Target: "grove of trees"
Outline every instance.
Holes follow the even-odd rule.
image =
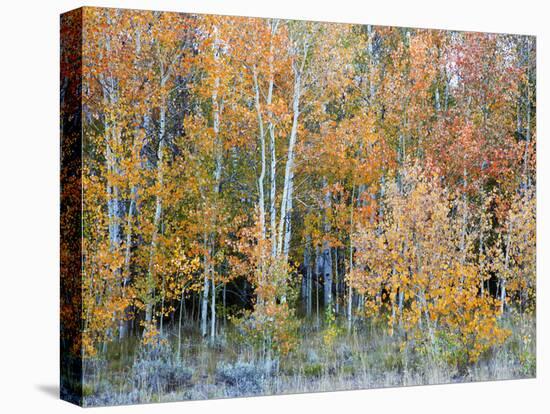
[[[113,9],[84,8],[82,23],[82,345],[84,360],[109,359],[110,351],[137,342],[136,349],[168,348],[182,360],[184,344],[190,335],[208,349],[227,346],[228,332],[234,332],[257,353],[257,364],[271,368],[298,351],[303,332],[319,332],[326,347],[345,341],[353,332],[364,332],[364,341],[369,342],[369,325],[379,327],[390,340],[425,344],[428,358],[453,352],[460,373],[506,343],[512,334],[507,315],[535,315],[536,196],[536,39],[526,36]]]

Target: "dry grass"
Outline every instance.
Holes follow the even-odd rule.
[[[350,333],[343,326],[333,344],[325,343],[322,331],[308,324],[301,328],[299,345],[294,352],[275,361],[268,367],[262,362],[258,351],[241,341],[229,325],[213,344],[202,340],[192,328],[187,329],[178,360],[175,348],[177,343],[172,334],[168,345],[163,347],[160,357],[151,358],[150,366],[135,340],[123,345],[113,344],[103,360],[89,361],[85,369],[84,394],[85,405],[108,405],[263,395],[329,391],[476,381],[528,378],[535,376],[535,322],[532,316],[510,315],[500,322],[513,332],[505,344],[484,354],[480,360],[461,369],[440,355],[428,352],[422,344],[399,335],[389,336],[385,330],[372,324],[357,325]]]

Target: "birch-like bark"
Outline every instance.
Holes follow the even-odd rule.
[[[485,219],[485,194],[483,190],[480,191],[481,200],[480,202],[482,211],[481,209],[479,228],[478,256],[479,260],[480,278],[480,291],[482,298],[485,293],[484,279],[485,273],[485,260],[483,259],[484,249],[484,241]]]
[[[121,203],[119,199],[120,193],[118,186],[112,183],[108,179],[107,186],[108,201],[107,199],[110,250],[113,251],[120,246],[122,240],[121,227],[122,213]],[[120,138],[116,123],[108,115],[105,121],[105,134],[107,138],[105,159],[108,173],[112,175],[116,175],[120,174],[117,157],[112,148],[116,146],[120,143]],[[116,93],[116,80],[111,77],[107,78],[101,74],[99,78],[102,86],[104,106],[109,107],[115,104],[117,100]],[[107,37],[105,46],[108,53],[110,52],[110,39]]]
[[[324,301],[325,309],[330,309],[332,305],[332,256],[330,244],[327,239],[323,240],[322,263],[322,271],[324,286]],[[325,193],[324,228],[325,236],[330,233],[330,224],[327,218],[327,212],[331,207],[331,194],[327,188],[327,181],[325,177],[324,182]]]
[[[130,268],[131,262],[131,257],[132,237],[133,233],[132,226],[134,218],[137,214],[137,204],[138,192],[137,185],[133,184],[131,188],[130,199],[130,204],[128,208],[126,223],[126,234],[123,276],[122,291],[122,297],[126,297],[126,289],[131,280],[131,272]],[[124,339],[128,333],[128,309],[125,309],[123,318],[121,318],[119,325],[119,340]]]
[[[211,302],[211,326],[210,337],[213,341],[216,335],[216,293],[215,272],[213,267],[212,265],[210,270],[211,272],[212,293]]]
[[[183,310],[185,306],[184,298],[185,296],[185,288],[182,288],[181,296],[180,301],[179,320],[178,321],[178,338],[177,355],[178,359],[179,359],[181,352],[181,336],[182,322]]]
[[[367,47],[367,51],[369,56],[369,71],[368,75],[369,81],[369,106],[371,106],[374,99],[375,92],[374,73],[375,66],[374,61],[374,48],[373,44],[374,36],[374,31],[372,25],[367,25],[368,41]]]
[[[222,162],[223,150],[221,145],[219,133],[220,127],[220,117],[221,107],[218,94],[219,95],[220,79],[217,75],[214,80],[214,85],[211,98],[213,111],[214,152],[215,158],[214,185],[213,189],[216,202],[221,189]],[[216,293],[215,284],[215,275],[212,263],[209,263],[208,266],[211,272],[212,291],[211,306],[211,339],[215,337],[216,328],[215,305],[215,297]],[[214,58],[216,65],[219,60],[219,46],[218,29],[215,25],[214,30],[214,39],[213,48]],[[209,260],[213,257],[214,242],[211,234],[210,239],[208,256]],[[207,314],[208,295],[206,292],[206,301],[203,299],[203,314]],[[206,274],[204,285],[205,292],[208,290],[208,274]],[[203,335],[206,336],[206,324]]]
[[[261,167],[260,174],[258,178],[259,198],[259,207],[261,234],[262,239],[265,239],[266,234],[265,213],[265,204],[264,185],[266,166],[266,156],[265,139],[264,126],[260,98],[260,93],[256,68],[254,66],[253,71],[254,94],[255,98],[255,106],[257,114],[259,130],[259,135],[261,158]]]
[[[124,275],[124,281],[123,279],[124,287],[130,279],[131,248],[132,244],[132,223],[135,215],[137,211],[137,186],[133,185],[131,189],[130,202],[127,215],[127,219],[126,242],[125,246]]]
[[[226,288],[227,284],[225,283],[223,283],[222,295],[222,299],[223,313],[224,314],[223,318],[224,328],[227,324],[226,309],[226,294],[227,290]]]
[[[109,234],[109,249],[112,254],[120,249],[122,242],[122,224],[124,212],[122,202],[120,199],[120,191],[118,186],[107,181],[107,190],[108,198],[107,202]],[[107,170],[112,176],[116,176],[120,175],[120,170],[118,166],[118,160],[116,155],[110,146],[116,146],[120,141],[119,133],[115,125],[108,122],[106,128],[106,133],[109,138],[106,154]],[[124,323],[124,315],[114,311],[113,317],[113,321],[118,319],[119,331],[119,338],[123,329],[120,329]],[[123,269],[117,267],[114,271],[118,278],[122,275]],[[109,104],[114,99],[110,90],[108,96]],[[110,328],[107,333],[110,337],[113,334]],[[124,281],[121,287],[122,295],[124,291]],[[111,291],[111,286],[107,289]]]
[[[316,326],[319,327],[320,325],[320,308],[319,304],[320,300],[319,293],[319,275],[317,263],[319,262],[319,257],[320,255],[319,248],[317,245],[316,249],[315,266],[315,274],[316,296]]]
[[[270,139],[270,151],[271,155],[270,172],[270,211],[271,245],[271,253],[274,258],[277,252],[276,234],[277,232],[276,217],[276,162],[276,150],[275,127],[271,105],[272,106],[274,81],[274,48],[273,39],[276,33],[278,25],[278,20],[273,20],[271,23],[271,32],[269,56],[269,81],[267,98],[266,102],[267,106],[268,123],[267,127]]]
[[[119,246],[122,240],[121,231],[119,188],[108,180],[107,184],[108,202],[108,214],[110,250],[113,251]],[[116,121],[112,120],[108,114],[105,120],[105,134],[107,138],[106,152],[105,156],[107,169],[108,173],[112,175],[119,173],[117,157],[112,148],[119,144],[120,138],[117,129]],[[116,93],[117,87],[117,81],[112,77],[106,77],[100,73],[99,78],[103,93],[103,99],[104,105],[108,108],[114,105],[117,101]],[[105,40],[105,48],[108,55],[111,51],[110,38],[108,35]]]
[[[132,224],[134,217],[137,213],[137,185],[133,184],[131,188],[130,203],[128,210],[126,222],[126,232],[125,255],[124,261],[123,284],[122,296],[124,297],[127,284],[130,282],[131,278],[130,271],[132,239]],[[120,323],[119,334],[119,339],[126,337],[128,328],[126,320],[122,319]],[[138,28],[136,31],[136,41],[135,48],[136,56],[139,56],[141,51],[141,32]],[[139,130],[136,128],[134,139],[134,153],[136,150],[136,143],[135,141],[139,135]],[[138,58],[136,58],[136,65],[138,62]],[[125,310],[125,317],[127,312]]]
[[[302,74],[300,69],[295,68],[294,73],[295,77],[294,82],[293,105],[293,120],[289,142],[285,171],[283,191],[281,203],[279,229],[278,233],[277,252],[279,256],[285,251],[288,252],[288,246],[283,250],[283,237],[285,234],[285,228],[288,228],[290,224],[290,212],[292,193],[292,184],[294,164],[294,152],[296,141],[299,115],[301,91],[301,78]],[[287,260],[287,254],[283,257]],[[285,240],[288,238],[285,235]]]
[[[526,119],[525,134],[525,138],[524,163],[524,187],[526,191],[530,187],[529,166],[529,150],[531,139],[531,131],[530,127],[531,119],[531,106],[530,85],[529,87],[530,79],[530,41],[528,38],[526,41],[527,44],[525,53],[527,77],[525,95],[524,99],[525,101]]]
[[[107,193],[108,197],[107,201],[108,219],[109,241],[109,249],[111,253],[118,251],[122,244],[122,225],[125,213],[123,204],[121,198],[121,193],[118,185],[107,179]],[[119,164],[119,158],[113,149],[119,146],[121,142],[120,129],[117,125],[117,121],[111,118],[111,115],[107,115],[104,121],[105,135],[107,139],[105,156],[106,164],[106,168],[110,176],[121,176],[121,170]],[[117,103],[118,80],[113,77],[100,74],[99,79],[102,88],[103,96],[103,102],[106,108],[110,108]],[[113,321],[118,319],[119,333],[118,331],[119,338],[125,334],[124,324],[125,312],[120,313],[118,312],[113,312]],[[115,273],[118,280],[122,275],[121,294],[124,297],[125,286],[123,268],[116,268]],[[106,35],[105,42],[105,50],[108,55],[111,50],[110,37]],[[111,328],[107,332],[108,337],[112,335]],[[111,291],[111,286],[107,289]]]
[[[513,230],[513,226],[512,223],[509,223],[507,236],[505,248],[505,261],[504,265],[505,277],[501,277],[500,284],[500,309],[501,315],[506,309],[506,278],[508,273],[509,267],[510,252],[511,242],[511,234]]]
[[[125,256],[124,265],[123,288],[125,288],[130,279],[130,266],[131,256],[132,234],[132,222],[134,217],[137,213],[137,185],[133,184],[131,188],[130,203],[128,210],[126,224],[126,233]],[[141,50],[141,30],[137,29],[135,39],[135,51],[136,55],[135,64],[139,64],[139,58]],[[139,128],[136,128],[134,138],[133,151],[135,154],[136,148],[136,139],[141,146],[141,140],[139,140]],[[125,336],[125,332],[121,328],[121,338]],[[137,147],[138,152],[140,147]],[[137,76],[136,82],[139,78]]]
[[[209,290],[209,286],[210,286],[208,274],[209,270],[208,268],[209,264],[207,249],[207,235],[205,232],[204,237],[204,247],[203,270],[203,288],[201,304],[201,335],[206,338],[207,332],[208,304]]]
[[[353,185],[351,198],[350,205],[350,237],[349,260],[349,272],[351,276],[354,267],[353,262],[353,256],[354,244],[353,240],[354,224],[354,209],[355,185]],[[353,294],[353,290],[350,281],[348,280],[347,314],[348,330],[351,330],[352,324],[352,316]]]
[[[283,254],[284,260],[288,260],[288,252],[291,235],[290,226],[291,228],[290,215],[292,207],[292,200],[295,148],[300,110],[300,101],[302,93],[302,79],[308,54],[309,46],[308,39],[303,39],[300,62],[295,61],[292,65],[294,76],[293,99],[292,107],[293,115],[293,119],[289,141],[285,171],[283,191],[281,203],[279,229],[277,247],[277,252],[279,256]],[[283,236],[284,235],[285,244],[283,247]]]
[[[292,219],[291,221],[293,206],[293,200],[294,178],[294,174],[292,171],[290,175],[288,194],[287,195],[285,228],[284,230],[283,255],[285,261],[288,260],[289,253],[290,249],[290,244],[292,232]]]
[[[461,255],[460,262],[463,266],[466,261],[467,250],[466,247],[467,223],[468,214],[467,205],[466,193],[467,189],[467,172],[465,167],[463,173],[464,186],[463,190],[462,199],[462,221],[460,233],[460,244],[459,246]],[[461,277],[461,285],[460,289],[462,289],[462,284],[463,286],[465,278],[464,274]]]
[[[165,312],[165,282],[166,284],[165,278],[164,271],[162,274],[161,292],[160,321],[159,320],[160,324],[159,330],[161,338],[163,335],[163,330],[164,324],[163,324]]]
[[[339,281],[338,260],[338,247],[334,248],[334,272],[335,278],[334,282],[335,286],[335,296],[334,300],[335,306],[335,314],[338,315],[339,313],[339,285],[340,281]]]
[[[164,173],[164,156],[166,119],[166,102],[165,89],[166,83],[169,77],[169,72],[165,72],[164,65],[161,60],[160,66],[161,74],[160,84],[161,92],[161,101],[159,111],[159,126],[157,158],[157,187],[160,191],[156,194],[155,211],[153,222],[153,231],[151,241],[149,262],[148,269],[147,287],[148,289],[145,320],[148,324],[152,322],[153,316],[153,306],[154,280],[154,258],[156,251],[158,234],[162,212],[162,203],[163,203],[161,191],[163,185]]]
[[[308,318],[311,317],[312,309],[312,276],[311,253],[311,237],[308,233],[306,236],[306,245],[304,251],[304,264],[306,267],[306,314]]]

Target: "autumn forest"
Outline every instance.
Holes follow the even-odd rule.
[[[533,377],[535,373],[536,249],[536,44],[530,36],[112,9],[85,8],[62,16],[62,41],[81,26],[81,55],[77,60],[68,52],[62,52],[61,87],[62,109],[71,70],[77,61],[81,71],[81,278],[81,307],[79,351],[82,356],[82,396],[84,405],[104,405]],[[62,299],[62,315],[73,305]]]

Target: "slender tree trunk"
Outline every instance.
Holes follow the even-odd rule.
[[[308,253],[306,248],[304,248],[303,257],[303,270],[301,273],[300,295],[301,302],[305,309],[305,305],[307,296],[307,263],[308,259],[307,255]]]
[[[374,102],[375,88],[374,76],[375,72],[374,50],[373,46],[374,36],[374,31],[372,25],[367,25],[368,41],[367,46],[367,50],[369,58],[369,69],[368,73],[369,93],[369,101],[370,103]]]
[[[267,99],[268,123],[268,131],[270,138],[270,151],[271,155],[270,172],[270,211],[271,245],[271,253],[274,258],[277,252],[277,239],[276,210],[276,150],[275,127],[271,105],[272,105],[274,81],[274,67],[273,63],[274,59],[274,51],[273,38],[277,30],[278,24],[278,20],[272,20],[271,25],[270,54],[269,55],[269,82]]]
[[[287,261],[289,254],[290,248],[290,244],[292,233],[292,221],[293,199],[294,178],[294,174],[295,173],[291,172],[291,179],[290,177],[288,196],[286,206],[287,207],[286,214],[286,222],[283,249],[283,256]]]
[[[357,312],[358,314],[362,314],[363,310],[364,310],[365,298],[364,294],[360,294],[358,297],[357,304],[357,308],[356,306]]]
[[[178,324],[178,341],[177,354],[179,360],[181,353],[181,337],[182,323],[183,311],[185,306],[184,297],[185,293],[185,289],[182,288],[181,296],[180,301],[180,306]]]
[[[154,269],[154,257],[156,253],[157,240],[162,212],[162,203],[163,203],[161,191],[163,186],[164,169],[164,151],[165,143],[166,113],[166,98],[164,90],[168,78],[168,74],[164,72],[164,68],[161,63],[161,80],[160,85],[162,96],[159,111],[159,140],[157,154],[157,184],[159,191],[156,196],[156,204],[153,222],[153,231],[151,241],[147,280],[147,289],[148,289],[145,320],[149,325],[153,319]]]
[[[331,248],[329,247],[327,242],[324,242],[323,253],[323,267],[324,297],[324,301],[325,309],[330,309],[332,305],[332,287],[333,283],[332,278],[332,257]]]
[[[447,71],[445,68],[445,80],[444,99],[444,110],[446,114],[448,110],[449,97],[450,93],[450,87],[449,83],[450,83],[449,77],[447,73]]]
[[[392,296],[391,301],[392,301],[391,305],[392,319],[392,323],[395,323],[395,321],[397,314],[396,310],[398,298],[398,291],[396,288],[396,290],[392,292]],[[394,277],[395,273],[395,269],[393,268],[392,268],[392,274]]]
[[[339,313],[339,286],[340,280],[339,282],[338,261],[338,249],[336,246],[334,249],[334,272],[335,278],[335,297],[334,301],[335,305],[335,312],[337,316]]]
[[[198,295],[192,294],[192,304],[191,315],[191,319],[190,319],[194,324],[195,322],[195,315],[196,297]]]
[[[462,197],[462,222],[460,236],[460,244],[459,246],[461,255],[460,260],[461,265],[464,265],[466,261],[466,257],[467,253],[466,244],[467,229],[468,213],[466,193],[467,191],[467,172],[464,167],[463,177],[464,181],[464,185]],[[463,285],[465,278],[464,273],[461,277],[461,285]]]
[[[352,192],[350,204],[350,237],[349,260],[349,269],[350,275],[354,269],[353,260],[353,256],[354,244],[353,240],[354,224],[354,207],[355,199],[354,201],[355,193],[355,184],[352,187]],[[351,330],[352,324],[352,316],[353,296],[353,292],[351,284],[349,280],[347,281],[348,287],[347,311],[348,330]]]
[[[484,216],[484,211],[482,211],[480,219],[479,238],[478,256],[479,258],[480,280],[480,291],[482,298],[484,295],[484,286],[485,266],[485,262],[483,258],[484,250],[484,221],[483,214]],[[485,202],[484,197],[484,193],[482,191],[481,198],[481,205],[483,210],[486,208],[484,208]]]
[[[132,223],[135,213],[136,215],[137,193],[137,187],[134,185],[131,190],[131,196],[130,205],[128,209],[127,219],[125,253],[122,289],[122,297],[125,297],[127,285],[131,280],[130,268],[131,258],[132,234]],[[119,328],[119,339],[121,340],[128,336],[128,331],[127,308],[124,312],[124,317],[120,319]]]
[[[164,322],[163,324],[165,313],[165,279],[164,272],[162,276],[161,296],[161,300],[160,323],[160,335],[162,338],[163,334],[163,330]]]
[[[331,227],[327,217],[327,211],[329,211],[331,207],[331,194],[327,187],[327,182],[324,178],[325,197],[324,214],[324,226],[325,240],[323,240],[322,263],[322,269],[324,288],[324,301],[325,309],[330,309],[332,305],[332,255],[330,243],[326,240],[326,236],[329,235]]]
[[[221,187],[222,163],[223,149],[221,145],[219,133],[220,125],[220,118],[221,106],[218,98],[220,83],[220,79],[217,75],[214,80],[214,84],[211,97],[212,107],[212,115],[214,139],[214,156],[215,160],[214,179],[214,203],[219,203],[218,197]],[[213,234],[209,235],[205,234],[205,249],[208,244],[208,250],[205,254],[205,269],[203,290],[202,309],[201,332],[204,338],[207,336],[207,323],[209,284],[209,272],[212,271],[212,291],[211,320],[211,336],[213,337],[215,333],[215,283],[211,260],[213,256]],[[216,65],[219,60],[219,46],[218,29],[215,25],[214,30],[213,54]]]
[[[227,284],[225,283],[223,283],[222,297],[223,315],[223,322],[225,328],[227,320],[226,313],[226,288]]]
[[[307,303],[308,281],[308,276],[309,258],[309,254],[307,242],[307,235],[306,237],[306,244],[304,248],[303,257],[303,265],[304,273],[302,276],[301,293],[301,297],[302,303],[307,313]]]
[[[500,310],[502,314],[506,309],[506,279],[508,275],[509,265],[510,252],[511,240],[511,234],[513,227],[511,222],[508,226],[508,231],[506,243],[505,248],[505,261],[504,265],[505,271],[505,277],[501,277],[500,284]]]
[[[305,63],[305,58],[308,52],[306,48],[304,59],[302,63],[301,68],[293,67],[294,73],[294,86],[292,110],[293,112],[293,119],[288,148],[285,170],[283,193],[281,203],[281,213],[279,227],[277,252],[280,256],[285,250],[286,254],[284,255],[285,261],[288,257],[288,245],[286,241],[290,242],[290,230],[286,236],[285,229],[290,227],[290,211],[292,207],[292,193],[293,185],[292,185],[294,165],[294,152],[297,136],[298,122],[300,111],[300,106],[302,75],[303,66]],[[283,235],[285,235],[285,246],[283,246]]]
[[[258,178],[259,198],[259,207],[261,234],[262,239],[265,239],[266,234],[265,213],[265,206],[264,183],[266,168],[266,154],[265,141],[264,126],[260,100],[260,91],[256,69],[254,66],[253,75],[255,99],[255,106],[258,120],[261,160],[261,170]]]
[[[525,97],[526,122],[525,131],[525,139],[524,162],[524,187],[527,191],[530,185],[529,168],[529,151],[531,140],[531,131],[530,127],[531,119],[531,109],[530,80],[530,41],[531,40],[527,39],[526,52],[525,51],[526,56],[527,78],[526,82]]]
[[[319,301],[320,303],[319,290],[319,265],[318,267],[320,253],[319,252],[319,247],[316,247],[316,264],[315,269],[316,269],[315,273],[316,297],[316,326],[319,327],[320,325],[320,306]]]
[[[108,201],[107,199],[108,211],[109,239],[111,252],[120,246],[122,239],[121,229],[122,217],[123,212],[121,208],[120,193],[118,186],[112,183],[112,180],[108,180],[107,185]],[[117,121],[111,118],[111,115],[106,115],[104,125],[107,141],[105,159],[108,173],[115,176],[120,174],[120,169],[118,165],[118,158],[113,149],[119,145],[120,141],[120,133],[117,127]],[[117,102],[116,89],[117,91],[117,81],[111,77],[107,78],[100,74],[100,82],[102,86],[103,96],[103,100],[105,107],[109,108]],[[110,40],[107,36],[105,49],[110,53]]]
[[[306,236],[306,245],[304,251],[304,262],[306,269],[306,315],[309,319],[311,317],[312,309],[312,275],[311,252],[311,237],[308,233]]]
[[[276,220],[277,222],[276,193],[276,146],[274,130],[273,126],[269,126],[270,144],[271,159],[270,176],[270,217],[271,239],[271,252],[273,257],[276,256],[277,250],[277,227]]]
[[[120,188],[108,178],[107,183],[107,199],[109,242],[109,251],[113,253],[119,250],[122,242],[122,225],[124,213],[122,203],[120,199]],[[111,176],[120,176],[119,158],[114,149],[120,144],[120,130],[117,125],[117,119],[112,119],[111,115],[104,115],[104,122],[105,136],[107,141],[105,157],[107,173]],[[118,84],[117,80],[112,77],[105,77],[102,73],[99,77],[102,88],[104,106],[109,109],[117,102],[117,92]],[[114,312],[112,317],[114,322],[118,319],[119,325],[123,322],[124,316]],[[111,50],[110,39],[108,35],[105,40],[105,48],[108,54]],[[114,271],[118,279],[121,275],[123,269],[117,267]],[[111,329],[108,329],[107,336],[111,337],[113,333]],[[112,286],[107,288],[111,292]],[[120,290],[124,291],[123,285]]]
[[[204,338],[207,334],[208,303],[209,291],[209,286],[210,286],[208,274],[209,272],[209,264],[208,253],[206,249],[207,240],[207,236],[208,235],[204,234],[204,254],[203,265],[204,269],[203,280],[203,289],[201,301],[201,333]]]
[[[211,268],[212,297],[211,298],[211,329],[210,334],[211,340],[215,340],[214,339],[216,335],[216,293],[215,272],[213,266]]]
[[[138,188],[135,183],[131,186],[130,197],[130,204],[128,210],[126,222],[126,234],[123,278],[122,295],[123,299],[126,295],[126,289],[131,280],[131,274],[130,270],[131,258],[132,238],[133,234],[132,230],[132,226],[134,218],[137,214],[137,196]],[[123,311],[124,316],[121,320],[119,327],[119,339],[121,340],[128,336],[129,327],[128,308]],[[136,57],[135,62],[136,64],[140,61],[141,45],[141,30],[137,28],[135,35],[135,51]],[[142,147],[142,143],[140,137],[140,127],[136,127],[134,136],[133,153],[138,153]],[[142,120],[138,116],[136,122],[138,123]],[[136,76],[136,81],[139,81],[139,76]],[[144,120],[144,125],[147,118],[145,115]]]

